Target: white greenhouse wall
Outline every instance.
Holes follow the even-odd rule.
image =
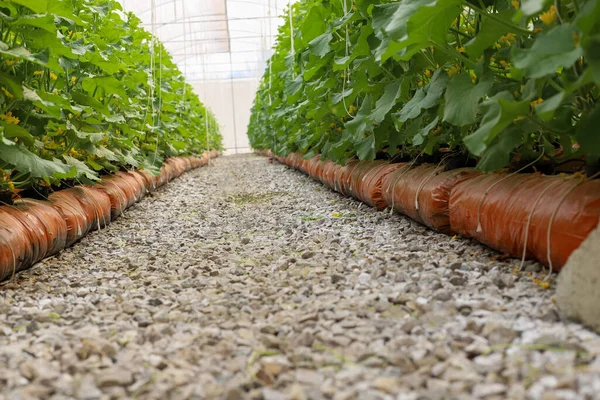
[[[250,110],[259,84],[256,78],[248,79],[220,80],[212,80],[205,83],[201,81],[194,81],[190,82],[196,92],[202,100],[214,113],[220,124],[221,130],[223,137],[223,144],[226,150],[226,154],[231,154],[242,153],[251,151],[247,135],[247,128],[250,117]]]

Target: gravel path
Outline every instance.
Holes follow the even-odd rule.
[[[600,397],[600,337],[576,324],[560,322],[552,298],[553,289],[545,290],[532,283],[532,277],[541,276],[538,265],[530,262],[522,276],[512,273],[518,261],[500,261],[497,254],[474,242],[433,233],[401,216],[377,212],[333,192],[282,165],[270,165],[261,157],[247,155],[218,159],[213,167],[192,171],[141,202],[102,232],[94,232],[70,249],[19,275],[16,281],[0,287],[0,399],[133,399],[418,399],[475,398],[588,399]]]

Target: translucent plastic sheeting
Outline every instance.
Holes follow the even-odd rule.
[[[249,150],[246,129],[255,92],[267,64],[279,25],[288,22],[282,16],[290,1],[286,0],[120,0],[125,11],[131,11],[142,20],[144,28],[153,33],[165,46],[198,95],[214,112],[220,123],[226,149],[230,152],[241,152]]]

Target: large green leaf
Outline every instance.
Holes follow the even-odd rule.
[[[331,49],[328,43],[332,40],[333,36],[331,32],[327,32],[314,39],[309,43],[309,47],[312,53],[317,56],[322,57],[326,55]]]
[[[10,0],[12,3],[24,6],[28,8],[37,13],[43,13],[47,12],[48,4],[47,0]]]
[[[448,75],[442,70],[437,70],[432,77],[430,83],[426,86],[418,90],[410,101],[405,104],[398,114],[398,119],[403,122],[417,117],[422,111],[433,107],[438,104],[439,101],[442,96],[448,81]]]
[[[588,152],[596,155],[600,155],[600,136],[598,133],[598,128],[600,125],[600,108],[598,105],[593,111],[593,112],[583,118],[578,125],[577,128],[576,138],[582,148],[583,148]]]
[[[523,134],[517,127],[512,127],[507,129],[495,138],[483,153],[479,162],[477,168],[483,171],[493,171],[501,169],[505,167],[509,164],[511,152],[523,143]]]
[[[388,84],[385,88],[383,95],[377,100],[376,105],[372,113],[369,118],[373,123],[379,124],[385,118],[387,114],[392,108],[396,103],[396,101],[400,95],[401,89],[402,80],[399,80],[392,83]]]
[[[32,177],[38,178],[53,177],[61,179],[67,178],[75,176],[76,169],[64,164],[57,160],[52,161],[43,159],[31,152],[23,146],[8,140],[0,136],[0,159],[15,167],[20,171],[30,173]]]
[[[569,23],[557,25],[549,31],[543,33],[538,36],[531,48],[527,49],[514,48],[513,55],[513,61],[515,66],[523,71],[524,75],[531,78],[538,78],[557,73],[557,69],[571,67],[583,54],[583,50],[581,46],[577,45],[575,37],[578,33],[577,29]]]
[[[371,114],[372,104],[372,98],[369,93],[364,100],[359,111],[355,117],[350,121],[345,124],[346,128],[353,136],[355,140],[361,140],[364,133],[371,124],[367,117]]]
[[[483,103],[482,106],[484,113],[483,118],[479,127],[476,131],[465,138],[464,142],[471,153],[479,156],[484,152],[492,140],[496,137],[506,128],[511,125],[516,118],[529,114],[529,106],[528,102],[518,102],[514,100],[510,92],[503,91]]]
[[[453,76],[448,85],[445,96],[445,103],[443,121],[459,126],[469,125],[475,123],[480,101],[483,97],[492,88],[493,80],[490,75],[475,85],[471,80],[469,73],[460,73]]]
[[[491,48],[497,41],[500,37],[508,33],[508,28],[501,21],[509,22],[514,14],[514,11],[509,9],[494,14],[494,18],[483,16],[482,18],[481,29],[474,38],[467,42],[465,46],[467,53],[471,58],[476,59],[482,55],[486,49]]]

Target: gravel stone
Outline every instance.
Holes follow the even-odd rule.
[[[539,264],[528,262],[526,272],[513,273],[520,260],[499,261],[498,254],[476,242],[435,233],[404,217],[376,211],[329,190],[296,171],[252,154],[219,158],[211,166],[190,172],[142,200],[104,230],[91,233],[74,246],[36,265],[0,287],[0,399],[218,399],[439,399],[443,398],[530,399],[593,399],[600,391],[600,337],[580,325],[559,319],[551,290],[544,290],[532,281],[545,277]]]

